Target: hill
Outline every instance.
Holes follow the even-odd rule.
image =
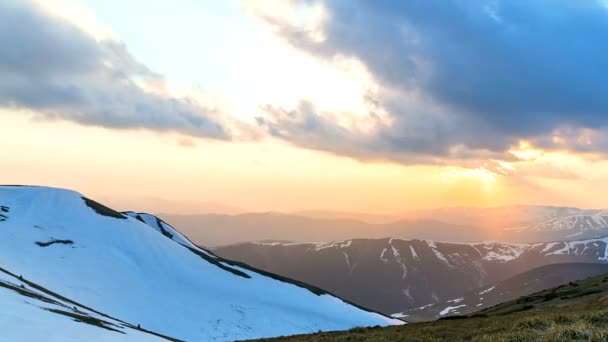
[[[270,342],[320,342],[347,341],[368,342],[469,341],[475,342],[520,341],[608,341],[608,275],[604,274],[543,291],[492,307],[469,316],[464,316],[423,323],[415,323],[397,327],[381,328],[358,328],[343,332],[323,333],[259,340]]]
[[[524,272],[506,280],[471,291],[460,297],[410,310],[398,315],[409,322],[420,321],[431,321],[439,318],[472,313],[505,302],[563,284],[601,274],[608,273],[608,264],[580,263],[563,263],[543,266]]]
[[[150,215],[133,213],[121,214],[73,191],[41,187],[1,186],[0,193],[0,267],[9,274],[22,276],[12,280],[11,291],[18,290],[23,285],[28,289],[35,286],[52,292],[55,301],[68,305],[67,309],[52,307],[63,312],[49,311],[48,307],[36,304],[28,306],[29,300],[22,296],[13,297],[19,309],[5,322],[16,321],[23,322],[33,319],[32,311],[43,320],[41,324],[31,326],[16,325],[39,335],[47,334],[50,340],[71,340],[80,335],[64,322],[65,330],[49,330],[45,328],[63,315],[65,320],[92,321],[113,329],[112,334],[138,334],[131,329],[136,326],[180,340],[223,341],[319,331],[347,329],[355,326],[388,325],[400,322],[348,303],[318,288],[224,259],[194,245],[167,223]],[[7,336],[12,341],[18,340],[15,336]],[[98,323],[102,319],[109,323]]]

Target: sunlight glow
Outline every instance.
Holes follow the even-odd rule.
[[[525,141],[520,141],[518,147],[509,151],[514,156],[521,160],[527,161],[531,161],[537,159],[543,155],[543,151],[539,149],[534,148],[529,142]]]

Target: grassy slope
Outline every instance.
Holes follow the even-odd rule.
[[[358,328],[343,332],[323,333],[262,340],[260,341],[318,342],[343,341],[376,341],[380,342],[407,341],[567,341],[575,340],[594,341],[608,341],[608,274],[589,278],[494,306],[467,317],[423,323],[416,323],[403,326],[384,328]]]

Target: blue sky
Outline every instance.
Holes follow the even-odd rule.
[[[245,12],[242,3],[233,0],[221,1],[204,0],[200,1],[187,0],[179,2],[177,7],[173,1],[157,0],[150,1],[140,0],[121,1],[117,0],[79,0],[78,2],[92,11],[100,22],[109,27],[126,43],[130,52],[140,61],[152,69],[166,76],[170,81],[189,88],[197,88],[222,94],[232,94],[248,104],[249,109],[256,102],[254,93],[255,81],[239,73],[239,60],[245,59],[255,50],[268,48],[268,31]]]

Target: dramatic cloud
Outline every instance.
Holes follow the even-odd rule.
[[[230,133],[221,122],[219,114],[188,98],[176,98],[162,91],[163,79],[132,58],[122,43],[112,40],[99,40],[73,25],[48,13],[30,1],[1,1],[0,9],[0,106],[31,109],[48,117],[75,121],[83,124],[119,128],[140,128],[163,131],[175,131],[194,136],[222,139],[230,139]]]
[[[296,21],[260,12],[292,45],[324,58],[354,58],[364,63],[380,85],[380,91],[370,95],[370,101],[388,112],[392,120],[391,125],[379,125],[373,133],[347,131],[331,120],[324,119],[325,114],[305,106],[286,115],[278,115],[275,107],[262,122],[274,134],[299,145],[362,157],[361,154],[407,162],[434,161],[444,159],[481,159],[489,157],[505,160],[509,158],[507,151],[521,140],[527,140],[543,147],[606,152],[606,142],[600,140],[608,123],[608,84],[605,80],[608,70],[608,11],[605,1],[551,0],[527,1],[493,0],[468,1],[450,0],[373,1],[315,0],[293,0],[295,17],[302,16],[305,8],[323,9],[323,15],[302,25]]]

